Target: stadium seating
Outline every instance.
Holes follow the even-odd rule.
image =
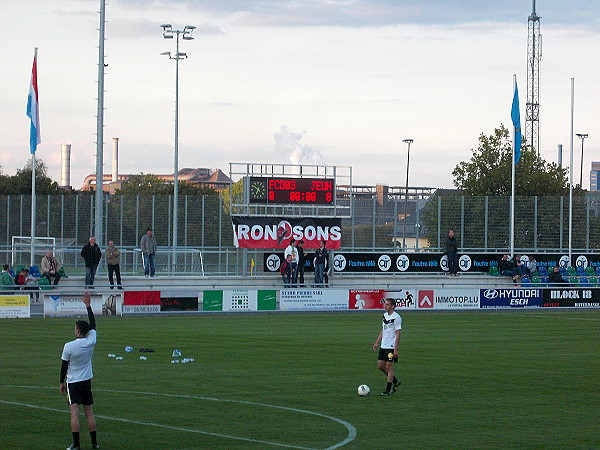
[[[61,267],[58,273],[61,275],[61,278],[68,278],[68,276],[64,270],[64,267]]]
[[[587,274],[583,267],[579,266],[576,269],[576,274],[579,276],[586,276]]]
[[[597,266],[595,270],[595,272],[596,276],[600,276],[600,266]]]
[[[29,268],[29,272],[31,276],[35,278],[39,278],[41,275],[41,274],[38,267],[36,266],[32,266]]]
[[[41,277],[38,282],[39,288],[42,290],[47,290],[52,289],[52,287],[48,279],[44,277]]]
[[[580,276],[579,278],[578,276],[579,284],[580,286],[585,287],[591,287],[590,282],[589,284],[588,278],[584,276]]]
[[[548,286],[549,281],[549,277],[547,276],[543,276],[542,275],[541,280],[543,286]]]
[[[491,276],[498,276],[500,275],[497,267],[495,266],[491,266],[488,273]]]
[[[533,285],[538,287],[542,286],[541,278],[538,276],[534,275],[533,277],[532,275],[531,281]]]
[[[559,267],[559,273],[564,277],[568,276],[567,275],[567,270],[565,268],[561,267]]]
[[[530,287],[532,284],[530,278],[526,276],[524,276],[523,278],[522,276],[521,282],[522,286]]]
[[[570,276],[572,277],[567,278],[567,282],[574,286],[578,285],[579,283],[579,277],[575,276]],[[564,276],[563,278],[565,278]]]
[[[569,277],[576,276],[577,274],[576,270],[572,266],[568,266],[566,270],[566,272]]]
[[[588,276],[593,276],[595,275],[595,271],[593,267],[590,265],[589,264],[585,271]]]
[[[588,278],[591,286],[594,287],[598,285],[598,278],[595,276],[591,276]]]
[[[546,267],[544,266],[538,266],[538,270],[539,276],[543,277],[548,275],[548,271]]]

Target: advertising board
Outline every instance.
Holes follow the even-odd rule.
[[[30,318],[30,299],[29,295],[0,295],[0,318]]]
[[[536,288],[504,288],[500,289],[480,289],[480,304],[481,308],[538,308],[542,306],[542,289]]]

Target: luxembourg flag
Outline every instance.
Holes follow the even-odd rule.
[[[35,48],[32,70],[31,80],[30,84],[26,114],[31,119],[30,134],[30,153],[34,155],[38,144],[41,143],[39,115],[39,103],[37,77],[37,48]]]

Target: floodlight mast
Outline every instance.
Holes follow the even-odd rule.
[[[178,143],[179,125],[178,121],[179,111],[179,60],[188,58],[187,54],[179,51],[179,40],[181,35],[184,40],[193,40],[192,32],[197,27],[190,25],[186,25],[182,31],[178,29],[174,30],[171,24],[164,24],[160,26],[163,28],[163,37],[166,39],[171,39],[176,35],[176,51],[173,55],[171,52],[164,52],[160,55],[166,55],[171,59],[175,60],[176,65],[175,114],[174,147],[174,191],[173,222],[172,259],[172,272],[175,273],[176,269],[176,250],[178,243],[178,200],[179,194],[178,171],[178,160],[179,156]]]

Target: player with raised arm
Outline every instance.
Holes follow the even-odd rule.
[[[378,359],[378,369],[387,375],[387,381],[386,390],[381,393],[382,396],[390,395],[396,391],[400,383],[394,374],[394,368],[393,364],[398,361],[398,351],[402,320],[399,314],[395,311],[396,299],[385,299],[384,304],[385,313],[383,315],[382,328],[372,348],[376,353],[380,343]]]
[[[100,448],[97,442],[96,433],[96,424],[92,406],[93,400],[91,385],[92,371],[92,358],[96,340],[96,327],[95,318],[90,303],[90,293],[85,291],[83,299],[88,315],[89,323],[83,320],[77,321],[75,325],[75,335],[76,339],[65,344],[62,353],[62,363],[60,375],[60,393],[67,396],[70,409],[71,430],[73,437],[73,445],[66,450],[80,450],[80,442],[79,405],[83,405],[83,410],[87,420],[92,443],[92,449]]]

